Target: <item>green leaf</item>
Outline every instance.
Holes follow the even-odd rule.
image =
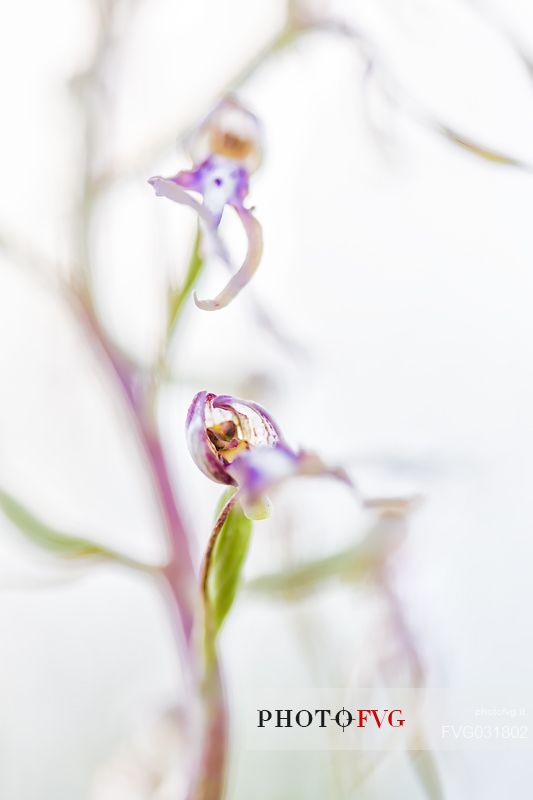
[[[233,604],[238,589],[243,565],[248,551],[253,524],[245,515],[237,502],[229,513],[215,544],[212,561],[207,584],[208,595],[215,635],[220,628]],[[234,492],[233,488],[224,494],[219,504],[217,515]]]
[[[428,749],[417,750],[409,751],[409,755],[417,777],[426,796],[430,800],[444,800],[444,793],[436,763],[433,753]],[[418,747],[428,748],[430,746],[422,740],[419,740]]]
[[[75,536],[56,530],[38,518],[17,500],[5,491],[0,488],[0,507],[8,520],[33,544],[55,555],[70,558],[98,557],[118,562],[126,566],[145,571],[156,571],[158,568],[137,561],[82,537]]]
[[[503,152],[491,149],[473,140],[464,136],[455,130],[438,122],[436,126],[440,133],[450,141],[456,145],[480,158],[493,163],[515,167],[528,171],[532,169],[531,165]]]

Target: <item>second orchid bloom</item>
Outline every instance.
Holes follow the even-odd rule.
[[[195,396],[189,409],[186,424],[188,446],[195,463],[210,479],[219,483],[237,487],[240,503],[246,515],[252,519],[262,519],[269,515],[268,493],[290,478],[304,475],[313,476],[331,476],[354,488],[344,470],[328,468],[316,454],[304,451],[295,451],[288,446],[275,422],[266,410],[257,404],[226,395],[217,395],[202,390]]]
[[[231,264],[225,248],[218,234],[218,229],[224,209],[228,206],[235,210],[243,226],[247,239],[247,253],[241,266],[232,276],[222,291],[213,299],[199,300],[195,292],[195,304],[203,310],[215,310],[225,308],[249,281],[260,263],[263,247],[261,226],[250,210],[243,205],[248,192],[249,177],[260,164],[262,156],[262,132],[258,119],[232,97],[220,103],[208,117],[193,136],[190,147],[194,167],[167,178],[156,176],[149,180],[157,195],[166,197],[172,201],[192,207],[198,213],[202,234],[202,257],[208,257],[211,253],[219,256],[231,269]],[[190,192],[201,194],[201,203]]]

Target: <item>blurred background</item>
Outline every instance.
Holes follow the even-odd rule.
[[[20,0],[0,8],[2,123],[0,157],[0,484],[50,524],[155,564],[165,557],[165,540],[143,460],[109,379],[56,284],[85,253],[91,266],[97,309],[107,334],[133,359],[147,365],[155,360],[166,323],[166,287],[184,276],[194,239],[195,219],[190,210],[155,199],[146,178],[191,166],[181,134],[202,119],[226,88],[233,88],[265,125],[265,163],[252,179],[250,199],[264,228],[265,257],[252,283],[229,308],[209,315],[188,302],[179,322],[158,410],[161,435],[200,560],[220,491],[193,466],[184,441],[184,418],[193,393],[201,389],[251,398],[270,408],[291,443],[315,449],[331,462],[344,464],[365,493],[421,494],[425,500],[409,519],[408,533],[390,565],[393,583],[431,686],[528,688],[533,649],[530,619],[533,505],[532,245],[533,159],[533,7],[525,0],[359,0],[291,5],[295,20],[314,14],[351,26],[353,37],[327,29],[307,31],[260,58],[286,25],[286,3],[237,0],[119,0],[115,2]],[[4,800],[162,800],[183,796],[188,737],[179,720],[185,691],[163,599],[146,578],[111,566],[66,565],[26,543],[11,523],[0,516],[0,797]],[[221,649],[231,710],[244,687],[369,685],[388,660],[388,619],[374,581],[330,580],[296,598],[243,590],[222,635]],[[233,741],[228,796],[234,799],[425,797],[407,760],[389,756],[369,770],[351,753],[256,753]],[[257,524],[245,572],[246,581],[339,552],[364,538],[369,519],[339,487],[301,481],[278,494],[272,519]],[[437,753],[442,795],[451,800],[524,796],[533,776],[527,753]],[[200,278],[201,298],[222,287],[224,268],[213,263]],[[224,219],[223,232],[237,255],[244,246],[237,226]],[[87,172],[99,177],[92,196],[82,196]],[[401,657],[394,673],[400,686],[405,679]]]

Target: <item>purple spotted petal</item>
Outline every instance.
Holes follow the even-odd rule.
[[[193,191],[201,192],[204,172],[204,163],[199,166],[191,170],[181,170],[174,176],[170,180],[186,189]]]
[[[170,179],[159,176],[150,178],[149,182],[154,188],[158,196],[163,196],[180,204],[187,205],[195,210],[203,224],[203,258],[209,257],[210,253],[205,244],[232,270],[231,262],[217,231],[225,206],[230,205],[234,208],[242,223],[248,242],[247,252],[243,263],[220,293],[212,299],[200,300],[194,295],[196,305],[203,310],[216,310],[227,306],[250,280],[259,265],[263,247],[261,226],[250,211],[244,207],[243,203],[248,191],[249,172],[243,165],[220,155],[212,155],[193,170],[180,172]],[[188,192],[199,192],[202,196],[201,203]]]
[[[195,395],[188,412],[186,423],[186,436],[189,449],[195,463],[206,476],[215,481],[224,484],[235,485],[235,479],[228,473],[227,468],[215,453],[207,434],[206,416],[212,407],[212,401],[217,397],[212,393],[201,391]]]
[[[242,222],[248,241],[247,253],[243,263],[239,269],[231,278],[222,291],[212,299],[200,300],[195,291],[194,300],[197,306],[203,310],[211,311],[223,308],[229,304],[249,282],[260,264],[263,247],[262,227],[250,211],[238,204],[235,208]]]

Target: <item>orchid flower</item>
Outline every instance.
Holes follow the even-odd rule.
[[[221,292],[213,299],[199,300],[195,292],[194,297],[196,305],[204,310],[215,310],[225,307],[251,279],[260,262],[262,251],[262,230],[260,224],[244,203],[248,191],[249,177],[260,164],[262,156],[262,133],[259,121],[234,98],[230,97],[222,101],[206,119],[192,137],[190,145],[191,157],[195,165],[192,169],[178,172],[175,176],[167,178],[158,176],[148,179],[157,195],[166,197],[175,202],[192,207],[198,214],[203,235],[202,244],[204,257],[211,249],[231,267],[225,248],[217,232],[224,210],[228,205],[235,210],[243,226],[248,242],[247,252],[244,261]],[[196,199],[190,192],[201,194],[202,202]]]
[[[244,512],[250,519],[262,519],[268,516],[270,504],[266,494],[290,478],[304,475],[313,476],[328,475],[341,481],[353,488],[350,480],[344,470],[328,468],[316,454],[304,451],[295,451],[287,445],[277,425],[267,411],[258,404],[227,395],[217,395],[202,390],[194,398],[187,414],[186,430],[189,449],[196,464],[206,476],[216,482],[237,487],[239,501]]]

